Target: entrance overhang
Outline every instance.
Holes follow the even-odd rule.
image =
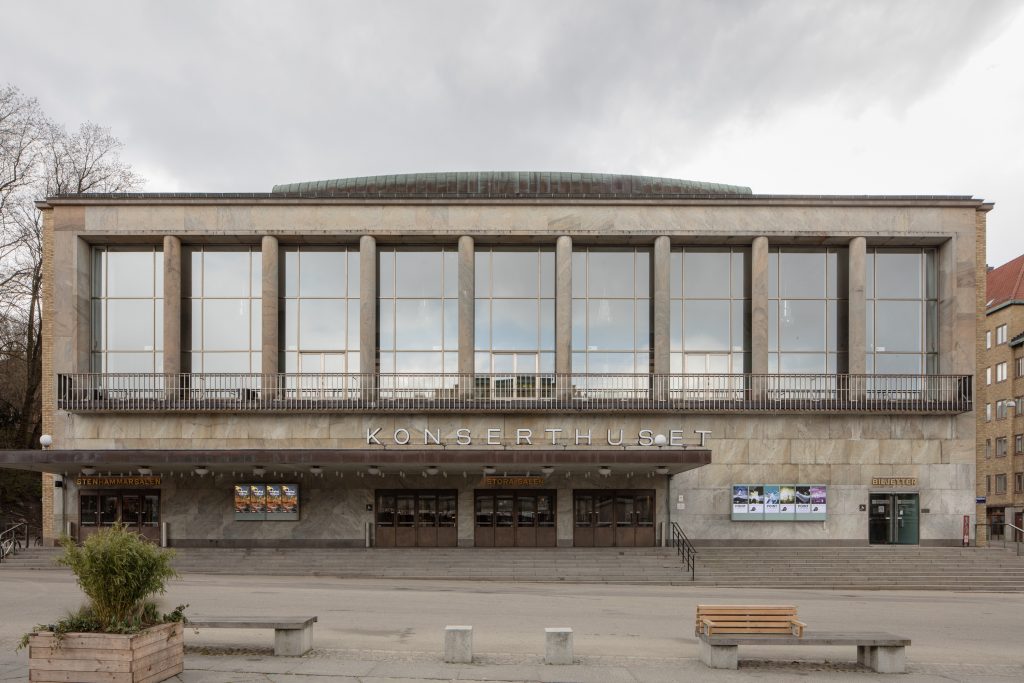
[[[657,470],[659,474],[677,474],[711,463],[711,450],[707,448],[636,447],[621,449],[445,449],[395,448],[350,450],[332,449],[296,449],[178,450],[156,449],[94,450],[18,450],[0,451],[0,467],[67,475],[80,475],[83,468],[95,468],[103,472],[130,473],[143,466],[157,473],[185,472],[201,465],[214,472],[236,471],[242,467],[276,467],[302,471],[315,466],[331,471],[364,471],[371,467],[417,473],[420,469],[435,468],[444,473],[476,472],[485,467],[492,467],[497,474],[510,473],[538,472],[543,468],[553,468],[562,472],[585,472],[607,467],[615,474],[644,473]]]

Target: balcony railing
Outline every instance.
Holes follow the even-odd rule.
[[[972,411],[972,375],[685,374],[681,375],[633,374],[382,374],[378,375],[344,374],[114,374],[79,373],[57,375],[57,408],[71,412],[411,412],[527,412],[550,411],[734,413],[788,412],[793,413],[960,413]]]

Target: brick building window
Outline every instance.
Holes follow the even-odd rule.
[[[1016,359],[1016,376],[1019,378],[1024,376],[1024,356],[1023,356]]]
[[[992,454],[992,443],[991,439],[986,439],[985,444],[985,458],[991,458]]]
[[[986,349],[991,349],[992,345],[992,334],[991,330],[985,332],[985,339]]]
[[[1007,380],[1007,362],[1002,362],[995,365],[995,378],[996,382],[1001,382]]]
[[[985,370],[985,381],[986,385],[992,385],[992,368],[988,366]]]
[[[985,421],[989,423],[992,419],[992,404],[985,404]]]
[[[1003,324],[996,328],[996,345],[1006,343],[1007,339],[1007,325]]]
[[[991,494],[992,490],[991,483],[991,475],[985,475],[985,488],[986,494]]]
[[[1016,434],[1014,438],[1015,438],[1015,454],[1024,454],[1024,434]]]
[[[996,474],[995,477],[995,494],[1006,494],[1007,480],[1007,474]]]
[[[1014,476],[1014,493],[1020,493],[1024,492],[1024,472],[1017,472]]]
[[[997,420],[1007,419],[1009,409],[1013,401],[1009,400],[998,400],[995,405],[996,409],[995,415]]]
[[[998,437],[995,441],[995,457],[1005,457],[1007,454],[1008,445],[1008,441],[1007,437]]]

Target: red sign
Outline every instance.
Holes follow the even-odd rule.
[[[970,515],[964,515],[963,520],[963,538],[962,543],[964,547],[969,546],[969,525]]]

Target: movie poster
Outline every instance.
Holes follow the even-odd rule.
[[[266,511],[268,518],[275,516],[281,511],[281,498],[282,494],[281,485],[277,484],[266,484]]]
[[[243,484],[235,484],[234,489],[234,511],[236,520],[265,520],[265,494],[263,485]]]
[[[250,512],[256,514],[263,516],[266,512],[266,487],[262,484],[252,484],[250,487]]]
[[[810,493],[810,486],[798,485],[795,488],[795,502],[796,512],[797,516],[810,514],[810,502],[811,498]]]
[[[234,490],[234,508],[236,514],[249,513],[250,511],[250,487],[247,485],[235,485]]]
[[[766,485],[763,487],[764,493],[764,514],[766,519],[777,519],[780,512],[780,485]]]
[[[779,511],[776,519],[781,520],[791,520],[795,519],[796,510],[795,491],[795,485],[781,485],[779,488]]]
[[[809,514],[804,518],[810,520],[824,520],[827,516],[827,488],[823,485],[813,485],[809,487],[810,489],[810,507]]]
[[[734,516],[738,514],[745,515],[747,511],[748,493],[748,489],[746,485],[734,485],[732,495],[732,511]]]
[[[298,493],[298,486],[295,484],[281,484],[279,487],[280,493],[277,510],[275,514],[271,516],[268,509],[268,519],[281,520],[299,520]]]
[[[764,515],[764,486],[748,486],[748,513],[759,517]]]

